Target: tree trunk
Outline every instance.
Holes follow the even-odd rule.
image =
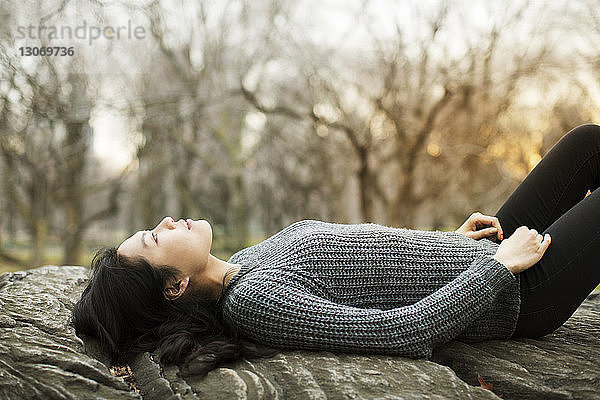
[[[87,123],[76,122],[67,124],[67,136],[65,141],[65,145],[73,150],[65,161],[67,165],[65,181],[67,195],[64,203],[65,223],[66,232],[63,259],[63,263],[67,265],[75,265],[79,264],[82,247],[82,242],[84,229],[82,229],[83,215],[83,206],[82,177],[84,170],[87,156],[86,135]]]
[[[368,152],[364,151],[358,152],[360,165],[357,173],[359,182],[360,209],[361,211],[361,220],[368,222],[373,222],[373,210],[371,194],[372,192],[371,188],[372,184],[371,180],[372,176],[368,163]]]
[[[32,257],[30,262],[30,266],[33,267],[43,265],[44,261],[44,257],[47,238],[48,223],[45,219],[41,218],[37,218],[34,225],[33,240],[33,252]]]
[[[248,240],[248,221],[246,185],[243,178],[243,170],[238,169],[239,173],[229,180],[231,188],[231,203],[232,221],[227,225],[233,229],[232,236],[232,245],[233,249],[240,249],[246,247]]]

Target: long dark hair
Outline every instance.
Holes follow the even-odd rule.
[[[275,349],[264,347],[245,339],[233,328],[224,323],[216,306],[218,301],[205,298],[197,291],[187,290],[185,294],[176,300],[167,300],[163,295],[164,284],[178,275],[178,270],[170,266],[153,266],[141,257],[131,258],[118,254],[115,246],[99,249],[93,258],[91,265],[91,277],[72,313],[72,322],[78,334],[84,334],[97,337],[101,345],[110,355],[113,363],[125,363],[135,354],[146,351],[156,352],[162,364],[178,364],[181,368],[182,375],[205,375],[211,370],[226,362],[234,361],[240,358],[271,357],[279,352]]]

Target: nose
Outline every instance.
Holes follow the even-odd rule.
[[[166,217],[160,222],[159,226],[164,226],[168,228],[175,225],[175,223],[172,217]]]

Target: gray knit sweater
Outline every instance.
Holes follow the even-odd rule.
[[[241,270],[231,278],[218,303],[224,322],[244,336],[263,344],[284,349],[302,349],[402,355],[410,358],[430,357],[434,346],[454,339],[470,342],[511,337],[516,325],[520,303],[519,289],[520,279],[505,266],[492,258],[499,245],[486,239],[474,240],[455,232],[426,231],[389,227],[377,224],[340,224],[303,220],[292,224],[264,241],[235,253],[228,261],[242,265]]]

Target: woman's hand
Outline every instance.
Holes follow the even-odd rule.
[[[455,231],[468,237],[477,240],[488,237],[497,237],[500,242],[503,238],[503,232],[499,222],[498,218],[484,215],[478,212],[474,212],[462,226]]]
[[[539,261],[549,246],[551,239],[548,233],[544,237],[534,229],[530,229],[525,226],[521,226],[508,238],[501,243],[493,258],[506,266],[513,274],[517,274],[529,268]]]

